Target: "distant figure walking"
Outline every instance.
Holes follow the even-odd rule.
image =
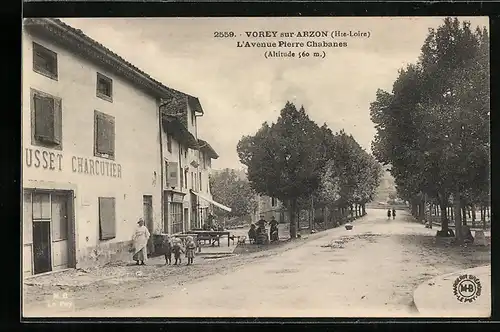
[[[396,211],[393,207],[392,212],[392,216],[394,220],[396,216]]]
[[[391,211],[392,210],[388,209],[387,214],[388,220],[390,220],[391,216]]]

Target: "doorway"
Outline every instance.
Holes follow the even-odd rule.
[[[188,208],[184,208],[184,217],[185,227],[185,231],[189,231],[190,230],[189,227],[188,222],[189,224],[189,210]]]
[[[152,235],[154,230],[153,211],[152,196],[150,195],[144,195],[143,198],[143,218],[146,226],[150,233]],[[153,250],[153,237],[151,236],[149,241],[148,242],[148,252],[152,252]]]
[[[24,208],[23,219],[24,236],[23,253],[24,271],[30,274],[38,274],[75,266],[74,218],[73,220],[72,192],[63,191],[25,191],[23,201]]]
[[[33,269],[34,274],[44,273],[52,270],[51,249],[50,220],[33,220],[33,252],[34,256]]]

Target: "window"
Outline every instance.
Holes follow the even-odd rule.
[[[172,233],[174,234],[183,232],[183,208],[182,203],[177,203],[171,202],[170,205],[170,219],[172,223]]]
[[[201,193],[203,191],[202,182],[202,174],[200,171],[199,176],[199,189]]]
[[[98,203],[99,205],[99,236],[100,240],[107,240],[112,239],[116,237],[116,213],[115,208],[116,206],[114,197],[99,197]]]
[[[178,183],[178,174],[179,170],[177,162],[169,162],[166,166],[168,169],[166,173],[167,175],[167,186],[171,188],[173,188],[177,187]]]
[[[94,132],[95,142],[94,155],[100,157],[106,158],[114,160],[115,156],[115,121],[114,117],[105,114],[95,110],[94,115]]]
[[[167,148],[168,152],[170,152],[171,154],[172,150],[172,139],[171,135],[167,135]]]
[[[34,42],[33,45],[33,70],[38,73],[42,75],[46,76],[57,81],[58,77],[57,54],[54,52]]]
[[[195,112],[193,109],[191,112],[191,122],[194,127],[195,125],[196,118],[195,116]]]
[[[37,90],[31,89],[31,112],[32,144],[62,150],[62,103],[61,99]]]
[[[184,188],[186,188],[187,190],[188,186],[188,170],[186,169],[184,173],[184,180],[185,180],[184,184]]]
[[[271,199],[271,203],[272,207],[275,207],[276,205],[276,200],[273,196]]]
[[[185,148],[184,151],[184,157],[187,158],[188,150],[188,148]]]
[[[99,98],[112,102],[112,79],[109,78],[99,73],[97,73],[96,94]]]

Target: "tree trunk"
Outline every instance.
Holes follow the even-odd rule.
[[[454,207],[450,207],[450,220],[455,220],[455,214]]]
[[[362,205],[362,214],[363,216],[367,214],[366,211],[366,207],[364,202]]]
[[[483,224],[483,230],[486,230],[487,229],[486,224],[486,215],[485,208],[483,207],[481,207],[481,216]]]
[[[412,199],[411,202],[411,212],[412,216],[416,218],[418,215],[418,207],[416,201],[415,203],[415,199]]]
[[[471,207],[472,227],[475,227],[476,217],[476,213],[475,206],[474,203]]]
[[[294,240],[297,236],[297,199],[293,198],[290,203],[290,230],[290,238]]]
[[[486,221],[485,220],[485,217],[484,208],[481,204],[480,209],[480,217],[482,222]]]
[[[463,203],[462,206],[462,223],[465,227],[467,224],[467,215],[466,208]]]
[[[463,239],[462,234],[462,223],[461,216],[462,206],[458,189],[454,191],[454,201],[453,199],[454,207],[454,211],[455,231],[455,235],[456,241],[461,244]]]
[[[448,208],[444,202],[440,202],[441,216],[441,230],[447,232],[448,232],[448,225],[447,210]]]
[[[487,206],[486,208],[487,216],[488,220],[492,220],[490,218],[490,206]]]
[[[420,221],[420,222],[424,219],[425,211],[425,202],[426,201],[422,200],[419,202],[418,209],[418,221]]]

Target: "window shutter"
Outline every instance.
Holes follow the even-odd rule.
[[[106,240],[111,239],[116,237],[116,226],[115,203],[115,198],[105,197],[99,197],[99,213],[100,235],[100,240]]]
[[[106,154],[114,156],[115,140],[115,131],[114,120],[106,117],[104,115],[98,114],[97,117],[97,152]]]
[[[168,167],[168,172],[167,179],[168,187],[177,187],[179,167],[177,162],[169,162]]]
[[[54,137],[53,142],[57,144],[61,144],[62,142],[62,104],[61,100],[55,100],[54,110],[53,115],[54,113]]]
[[[39,95],[35,94],[34,96],[35,118],[35,138],[41,140],[45,141],[54,142],[54,108],[55,106],[54,99],[50,97],[43,97]]]

